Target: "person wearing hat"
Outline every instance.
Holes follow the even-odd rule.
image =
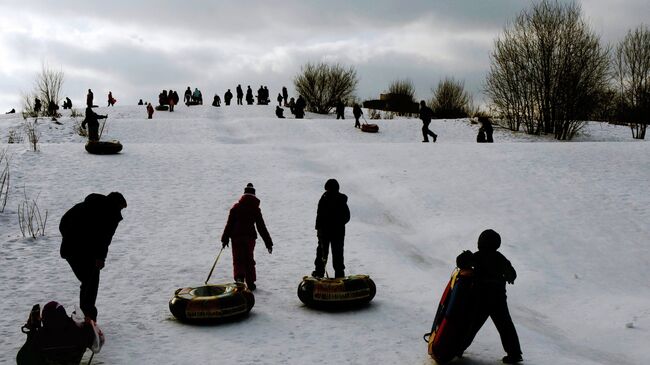
[[[332,252],[333,266],[336,278],[340,278],[345,276],[344,271],[345,268],[343,250],[344,246],[345,224],[349,222],[350,218],[350,212],[347,203],[348,199],[346,195],[339,192],[339,183],[334,179],[329,179],[324,186],[325,191],[318,202],[317,214],[315,228],[317,231],[318,244],[316,254],[315,265],[315,269],[312,273],[312,277],[321,278],[324,276],[326,264],[330,247]]]
[[[517,333],[508,309],[506,298],[506,283],[514,284],[516,277],[516,272],[509,260],[503,255],[497,251],[501,243],[501,236],[491,228],[482,232],[478,239],[478,252],[465,251],[457,257],[458,268],[473,268],[475,281],[474,292],[476,307],[471,327],[459,355],[470,345],[475,336],[487,319],[491,318],[500,336],[503,347],[507,354],[502,360],[505,363],[518,363],[523,361],[520,345]]]
[[[80,307],[86,317],[95,321],[97,317],[97,310],[95,306],[98,290],[100,271],[104,267],[108,249],[118,225],[122,219],[121,210],[128,206],[123,195],[118,192],[112,192],[107,195],[93,193],[87,196],[83,202],[77,204],[67,211],[61,219],[59,227],[62,237],[60,252],[61,257],[67,260],[73,272],[81,283],[80,290]]]
[[[250,290],[255,290],[256,272],[255,268],[254,253],[255,244],[258,230],[269,253],[272,254],[273,243],[269,233],[265,225],[260,208],[260,201],[255,195],[255,189],[252,183],[248,183],[244,190],[244,193],[239,200],[230,210],[227,222],[222,234],[221,240],[223,248],[227,247],[232,239],[233,269],[234,280],[238,282],[245,282]]]

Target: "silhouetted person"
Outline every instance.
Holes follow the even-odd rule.
[[[345,269],[343,252],[344,248],[345,226],[350,220],[350,212],[347,203],[348,199],[346,195],[339,192],[339,183],[334,179],[329,179],[325,184],[325,190],[318,203],[317,214],[315,228],[317,232],[318,243],[315,262],[315,269],[312,273],[313,277],[320,278],[324,276],[326,264],[330,247],[332,252],[332,260],[336,278],[340,278],[345,276],[344,269]]]
[[[70,98],[68,97],[66,97],[64,103],[64,109],[72,109],[72,102]]]
[[[340,119],[345,119],[344,116],[345,106],[341,100],[339,99],[337,102],[336,106],[336,110],[337,120]]]
[[[305,115],[304,110],[306,106],[306,102],[302,95],[299,95],[299,96],[295,103],[294,110],[295,117],[298,119],[302,119]]]
[[[477,135],[477,143],[485,143],[486,141],[486,137],[485,132],[482,126],[480,126]]]
[[[109,91],[108,96],[108,103],[107,107],[110,106],[114,106],[116,99],[114,99],[111,91]]]
[[[168,100],[167,90],[162,90],[162,91],[159,95],[159,105],[168,105]]]
[[[94,193],[87,196],[83,202],[77,204],[65,213],[61,219],[59,227],[62,237],[60,251],[61,257],[67,260],[75,275],[81,281],[80,300],[80,306],[86,317],[96,321],[97,317],[97,309],[95,305],[98,290],[100,271],[104,266],[109,246],[118,225],[122,219],[121,210],[127,207],[126,199],[118,192],[112,192],[106,196]]]
[[[278,106],[282,106],[283,97],[279,92],[278,95],[276,99],[278,102]]]
[[[247,86],[246,96],[246,100],[248,105],[252,105],[254,103],[254,99],[252,90],[250,86],[251,85]]]
[[[359,104],[355,103],[353,107],[353,115],[355,119],[355,128],[361,128],[361,125],[359,119],[363,114],[363,112]]]
[[[16,113],[15,109],[13,108],[9,111],[5,113],[8,114],[12,114]]]
[[[93,106],[94,99],[94,95],[91,89],[88,89],[87,97],[86,101],[87,107],[92,108]]]
[[[202,105],[202,95],[201,91],[197,88],[196,87],[192,95],[192,101],[196,102],[198,104]]]
[[[501,236],[495,231],[489,229],[482,232],[478,239],[478,251],[474,253],[470,251],[465,251],[457,257],[458,268],[474,268],[474,285],[473,300],[476,305],[476,310],[471,321],[472,325],[464,343],[460,355],[469,346],[484,323],[490,317],[499,333],[503,347],[507,354],[502,360],[506,363],[517,363],[522,361],[519,339],[508,309],[506,298],[506,283],[514,284],[516,273],[509,260],[503,255],[497,251],[501,243]]]
[[[233,95],[229,88],[226,93],[224,95],[224,99],[226,106],[229,106],[232,98],[233,98]]]
[[[264,105],[268,105],[270,102],[270,94],[268,89],[265,85],[263,88],[263,95]]]
[[[39,98],[35,98],[34,103],[34,104],[33,108],[36,113],[39,113],[41,111],[42,105],[42,104]]]
[[[47,110],[48,108],[48,115],[54,117],[57,115],[57,111],[59,108],[58,104],[55,101],[51,100],[48,103]]]
[[[259,105],[263,105],[265,99],[264,98],[264,90],[262,86],[261,85],[257,92],[257,104]]]
[[[184,103],[189,104],[191,101],[192,96],[192,92],[189,86],[188,86],[184,94]]]
[[[216,107],[220,107],[220,104],[221,100],[219,96],[220,95],[215,94],[215,97],[214,95],[212,106]]]
[[[421,99],[420,106],[420,110],[419,117],[423,123],[422,131],[423,137],[423,142],[429,142],[428,137],[430,135],[435,143],[437,139],[437,135],[429,129],[429,125],[433,116],[433,112],[431,108],[427,107],[425,101]]]
[[[241,198],[230,210],[227,222],[221,238],[222,247],[227,247],[230,239],[232,242],[233,266],[233,275],[236,282],[245,282],[250,290],[255,290],[256,272],[255,268],[254,251],[258,230],[269,253],[272,253],[273,242],[265,225],[259,205],[260,201],[255,195],[255,190],[252,183],[248,183]]]
[[[176,105],[176,101],[174,97],[174,91],[170,89],[168,93],[168,97],[167,98],[169,106],[169,112],[173,112],[174,110],[174,106]]]
[[[284,110],[284,109],[279,106],[276,106],[276,110],[275,113],[278,118],[285,118],[283,114]]]
[[[147,109],[148,119],[152,119],[152,117],[154,113],[154,108],[151,103],[148,103],[146,109]]]
[[[91,107],[86,107],[85,118],[81,125],[83,129],[86,129],[86,124],[88,124],[88,135],[89,141],[99,141],[99,119],[104,119],[108,117],[105,115],[99,115],[94,112]]]
[[[493,143],[493,127],[491,122],[489,118],[487,117],[479,117],[479,123],[481,124],[481,128],[484,132],[486,137],[485,142],[489,143]]]
[[[282,95],[285,107],[288,106],[288,92],[286,87],[283,87],[282,90]]]
[[[138,100],[140,101],[136,104],[139,105],[144,105],[143,100],[141,99]]]
[[[292,114],[295,114],[295,101],[293,97],[291,97],[289,101],[288,105]]]
[[[237,85],[236,91],[237,105],[243,105],[243,98],[244,94],[242,88],[240,84]]]

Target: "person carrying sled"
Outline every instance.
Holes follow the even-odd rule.
[[[437,135],[429,129],[429,125],[433,117],[433,113],[432,109],[426,106],[426,102],[423,100],[421,100],[420,105],[420,110],[419,117],[423,123],[422,131],[423,137],[423,142],[429,142],[428,135],[432,137],[434,144],[437,139]]]
[[[458,268],[474,268],[474,301],[476,309],[471,320],[472,325],[467,335],[466,340],[461,349],[460,355],[467,349],[488,317],[492,319],[501,339],[502,345],[507,354],[501,361],[510,364],[522,362],[522,353],[517,333],[508,309],[506,298],[506,283],[514,284],[516,277],[516,272],[509,260],[503,255],[497,251],[501,243],[501,236],[493,230],[489,229],[482,232],[478,239],[478,252],[465,251],[457,257]]]
[[[91,107],[86,107],[85,118],[80,126],[84,129],[86,129],[86,123],[88,126],[88,133],[89,141],[99,141],[99,119],[106,119],[108,115],[99,115],[93,111]]]
[[[93,107],[94,95],[91,89],[88,89],[87,99],[86,100],[87,106],[88,108],[92,108]]]
[[[113,92],[109,91],[108,96],[108,103],[107,107],[112,106],[116,103],[116,99],[113,98],[112,93]]]
[[[259,205],[260,201],[255,195],[255,190],[252,183],[248,183],[240,199],[230,210],[227,222],[222,234],[221,240],[223,248],[227,247],[232,239],[233,269],[234,280],[238,282],[245,282],[250,290],[255,290],[256,272],[255,268],[254,251],[258,230],[270,255],[273,248],[273,242],[265,225]]]
[[[353,107],[353,115],[355,118],[355,128],[361,128],[360,122],[359,119],[363,114],[361,107],[360,108],[359,104],[355,103]]]
[[[94,321],[97,321],[97,310],[95,306],[98,290],[100,271],[104,267],[108,249],[118,225],[122,219],[121,210],[127,207],[127,203],[123,195],[118,192],[112,192],[107,195],[93,193],[87,196],[83,202],[77,204],[65,213],[61,219],[59,227],[62,237],[60,252],[61,257],[67,260],[73,272],[81,283],[80,290],[80,307],[86,317]]]
[[[315,265],[315,269],[312,273],[312,277],[323,278],[325,271],[325,265],[327,261],[329,250],[331,246],[333,266],[336,278],[340,278],[345,277],[344,269],[345,269],[343,252],[344,248],[345,225],[350,221],[350,212],[347,203],[348,199],[346,195],[339,192],[339,183],[334,179],[329,179],[324,186],[325,191],[318,202],[317,214],[315,228],[317,231],[318,244],[316,254]]]
[[[237,85],[236,90],[237,105],[243,105],[243,96],[244,94],[242,88],[240,84]]]

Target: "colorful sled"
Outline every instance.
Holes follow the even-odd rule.
[[[112,141],[89,141],[85,146],[86,152],[93,154],[105,155],[110,154],[116,154],[120,152],[123,147],[119,141],[114,140]]]
[[[471,320],[474,309],[473,300],[474,275],[472,269],[455,269],[442,295],[430,333],[425,335],[425,339],[428,343],[428,354],[439,364],[444,364],[450,361],[462,352],[462,347],[471,325]]]
[[[354,275],[343,278],[332,278],[322,279],[305,276],[300,284],[298,288],[298,297],[304,304],[310,307],[329,310],[346,309],[361,306],[367,304],[373,299],[376,293],[376,286],[372,279],[367,275]]]
[[[185,322],[198,323],[203,323],[218,322],[241,317],[247,315],[254,305],[255,301],[253,293],[247,289],[246,284],[237,282],[228,284],[214,285],[208,285],[194,288],[190,287],[177,289],[173,297],[169,303],[169,307],[172,314],[178,319]]]
[[[377,133],[379,130],[379,128],[377,124],[369,124],[365,123],[361,125],[361,131],[369,133]]]

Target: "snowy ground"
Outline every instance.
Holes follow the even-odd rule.
[[[272,106],[178,107],[175,113],[156,112],[153,120],[146,120],[144,107],[121,106],[97,111],[110,114],[105,139],[119,139],[125,145],[121,155],[96,156],[85,153],[83,139],[72,132],[73,121],[64,115],[61,126],[42,120],[40,152],[31,152],[26,144],[6,144],[9,129],[20,126],[22,117],[0,115],[0,149],[8,148],[11,158],[11,194],[5,212],[0,214],[0,291],[5,292],[0,319],[0,363],[12,363],[26,336],[19,332],[32,305],[57,299],[71,312],[78,299],[78,283],[64,259],[60,259],[58,223],[64,212],[91,192],[121,191],[129,202],[110,248],[98,298],[99,320],[108,341],[92,362],[98,364],[259,363],[268,364],[432,364],[421,336],[429,331],[440,296],[460,250],[473,248],[481,230],[492,227],[503,235],[502,252],[512,261],[519,275],[514,286],[508,286],[509,302],[527,364],[643,364],[650,356],[650,231],[649,224],[650,143],[632,140],[628,129],[592,122],[574,144],[551,141],[530,144],[530,137],[497,129],[493,145],[474,143],[477,127],[465,120],[434,121],[430,128],[440,135],[438,144],[422,144],[419,119],[380,120],[380,134],[366,134],[354,129],[351,115],[344,122],[309,114],[305,120],[275,119]],[[254,182],[264,216],[275,245],[272,256],[257,248],[258,287],[255,306],[247,320],[218,326],[190,326],[177,322],[168,310],[168,301],[177,287],[199,285],[204,281],[220,245],[219,238],[230,208],[248,182]],[[336,177],[349,198],[352,219],[347,228],[345,257],[348,273],[369,273],[379,287],[370,307],[345,313],[324,313],[303,307],[295,292],[302,276],[311,273],[316,244],[314,225],[316,206],[327,178]],[[34,240],[21,237],[16,214],[24,189],[49,215],[45,237]],[[459,364],[494,364],[504,355],[494,326],[488,322]],[[231,281],[231,253],[223,254],[211,282]]]

